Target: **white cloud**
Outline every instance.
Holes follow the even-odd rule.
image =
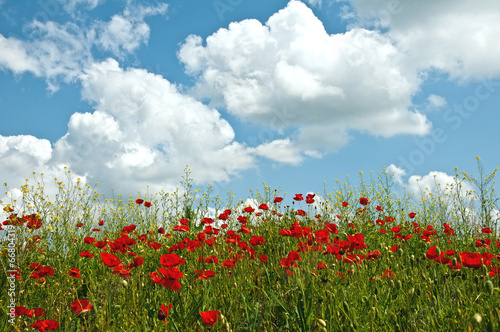
[[[2,161],[2,169],[11,171],[18,170],[26,170],[27,167],[38,167],[45,164],[51,157],[52,149],[50,142],[45,139],[39,139],[33,136],[29,135],[10,136],[6,137],[0,135],[0,158]],[[28,174],[30,174],[33,170],[32,168]]]
[[[211,98],[213,106],[223,105],[231,113],[243,119],[280,128],[294,126],[298,128],[296,138],[288,140],[297,146],[299,157],[306,150],[333,151],[348,143],[348,131],[356,130],[386,137],[402,134],[424,135],[430,131],[430,124],[424,115],[412,110],[412,97],[417,91],[421,82],[416,73],[405,68],[405,55],[395,46],[391,40],[378,32],[357,28],[342,34],[328,35],[322,24],[309,8],[300,1],[291,1],[286,8],[275,14],[263,25],[257,19],[231,23],[227,29],[221,29],[206,39],[206,47],[199,36],[189,36],[181,47],[178,56],[185,66],[187,72],[197,78],[197,84],[193,92],[196,97]],[[259,153],[272,156],[271,148],[275,147],[277,153],[283,154],[284,148],[283,140],[261,146]],[[296,163],[300,158],[292,156],[288,148],[286,161]],[[317,132],[323,133],[319,139]]]
[[[165,4],[160,4],[156,7],[139,7],[131,9],[126,9],[122,15],[114,15],[109,22],[101,23],[97,29],[98,39],[97,44],[106,51],[110,52],[116,56],[122,57],[126,54],[132,53],[143,44],[147,44],[150,33],[150,28],[143,20],[147,16],[162,14],[166,12],[168,6]]]
[[[68,12],[73,12],[75,11],[77,7],[85,7],[85,9],[91,10],[98,6],[101,2],[104,2],[104,0],[66,0],[68,1],[61,0],[57,0],[60,2],[66,2],[64,5],[64,9]]]
[[[122,57],[135,51],[140,45],[148,43],[150,28],[143,20],[147,17],[153,15],[164,14],[167,8],[167,4],[159,4],[153,7],[140,6],[136,7],[128,6],[121,15],[114,15],[109,22],[97,21],[89,27],[83,27],[71,22],[62,24],[51,21],[44,22],[34,21],[25,25],[25,30],[29,35],[29,39],[24,41],[14,38],[6,38],[0,34],[0,68],[8,69],[17,74],[25,72],[31,72],[37,76],[46,78],[50,91],[58,90],[59,81],[72,82],[77,81],[79,77],[95,60],[92,53],[92,48],[96,45],[118,57]],[[83,1],[71,1],[68,5],[72,3],[79,3]]]
[[[256,154],[267,158],[277,162],[293,164],[298,164],[303,161],[303,159],[297,146],[292,142],[288,139],[279,139],[268,143],[264,143],[255,148],[255,152]]]
[[[128,191],[150,184],[153,191],[158,191],[177,182],[181,175],[181,171],[188,163],[197,182],[210,181],[225,181],[240,171],[254,166],[252,150],[234,141],[235,134],[228,122],[221,118],[219,113],[190,97],[181,94],[174,85],[165,79],[141,69],[121,69],[116,61],[111,59],[91,66],[83,77],[83,96],[95,105],[95,111],[91,113],[74,113],[68,125],[68,133],[55,144],[54,163],[61,164],[69,160],[69,168],[79,173],[85,173],[93,181],[99,178],[105,187],[113,187]],[[120,180],[127,178],[126,184]]]
[[[436,94],[431,94],[428,98],[428,104],[429,102],[428,108],[433,109],[439,109],[447,105],[447,103],[446,99],[441,96],[435,95]]]
[[[420,198],[428,194],[431,194],[435,196],[440,195],[446,200],[445,194],[446,195],[456,196],[457,189],[461,196],[464,197],[470,192],[474,190],[471,184],[463,181],[461,187],[457,187],[454,177],[442,172],[432,171],[428,174],[423,176],[417,175],[412,175],[408,180],[408,188],[410,193],[414,193],[416,198]]]
[[[82,95],[96,108],[90,113],[74,113],[69,120],[67,133],[52,146],[50,141],[29,136],[0,136],[0,177],[9,183],[10,188],[17,188],[24,183],[20,181],[34,171],[48,175],[49,179],[63,174],[65,166],[89,184],[99,182],[99,187],[106,191],[113,187],[116,193],[131,194],[147,189],[151,192],[171,191],[176,188],[185,166],[189,165],[195,183],[226,181],[241,171],[255,166],[254,150],[235,141],[235,133],[229,123],[221,117],[218,111],[205,105],[191,97],[181,94],[175,85],[160,76],[136,68],[122,69],[115,60],[109,59],[90,66],[81,77],[83,86]]]
[[[36,61],[28,55],[25,47],[22,42],[14,38],[6,38],[0,34],[0,68],[6,68],[11,70],[14,74],[22,73],[28,71],[38,75],[40,74]]]
[[[356,20],[359,26],[368,26],[372,25],[389,28],[388,36],[394,39],[401,48],[405,50],[408,66],[412,65],[421,70],[437,69],[449,74],[451,78],[462,80],[473,78],[480,78],[491,74],[495,76],[500,75],[500,63],[497,59],[500,55],[500,45],[498,41],[500,37],[500,2],[493,0],[489,0],[478,3],[465,0],[452,0],[434,1],[430,0],[416,1],[368,0],[351,0],[350,2],[357,15]]]
[[[323,6],[322,5],[322,0],[306,0],[306,2],[312,6],[319,7]]]
[[[390,164],[386,169],[386,171],[388,174],[393,176],[393,178],[398,184],[403,185],[403,181],[402,178],[406,173],[406,171],[404,169],[400,168],[393,164]]]

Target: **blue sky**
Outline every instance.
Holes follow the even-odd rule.
[[[324,180],[328,191],[348,174],[355,184],[358,172],[381,172],[385,166],[396,175],[397,184],[415,190],[417,178],[431,186],[435,174],[441,182],[451,180],[455,168],[477,174],[475,157],[479,155],[487,173],[500,165],[499,131],[500,79],[500,3],[491,0],[478,3],[463,0],[427,1],[352,0],[266,1],[231,0],[197,1],[43,0],[28,6],[28,1],[0,0],[0,180],[18,188],[33,171],[44,173],[47,180],[61,176],[64,165],[91,185],[99,181],[98,191],[105,192],[111,188],[125,195],[146,191],[171,190],[178,185],[185,165],[189,165],[198,188],[210,183],[222,197],[230,187],[238,198],[246,199],[250,188],[262,188],[263,181],[274,189],[281,185],[289,200],[296,193],[323,192]]]

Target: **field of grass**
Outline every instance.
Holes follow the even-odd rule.
[[[500,331],[500,244],[498,222],[492,212],[498,210],[493,188],[495,171],[489,176],[480,170],[479,181],[462,172],[446,190],[431,194],[423,190],[416,201],[410,193],[395,194],[391,175],[382,172],[355,186],[339,181],[331,194],[286,193],[264,186],[263,191],[251,191],[252,206],[241,200],[236,203],[230,191],[225,201],[218,196],[213,197],[210,185],[204,193],[193,189],[188,170],[181,183],[182,189],[174,193],[140,194],[136,197],[105,197],[67,173],[65,181],[55,180],[60,191],[51,197],[44,192],[43,176],[36,175],[21,188],[24,197],[1,203],[7,218],[2,225],[0,259],[4,273],[0,281],[2,319],[0,325],[2,331],[358,331]],[[465,182],[476,184],[475,192],[461,189]],[[294,203],[285,207],[283,197]]]

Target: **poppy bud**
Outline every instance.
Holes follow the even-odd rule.
[[[126,280],[123,280],[122,283],[123,286],[126,287],[128,286],[128,284]]]
[[[327,324],[324,320],[320,319],[317,319],[319,325],[326,328]]]
[[[480,314],[478,313],[477,312],[474,316],[474,319],[478,324],[482,322],[482,318]]]
[[[492,295],[494,291],[494,287],[492,282],[490,281],[492,280],[487,280],[485,284],[486,290]]]
[[[436,254],[439,258],[441,255],[441,251],[439,247],[437,246],[435,247],[436,253]]]

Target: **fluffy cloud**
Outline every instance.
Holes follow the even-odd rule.
[[[97,44],[103,49],[110,52],[116,56],[122,57],[133,52],[142,44],[146,44],[149,39],[150,30],[148,25],[144,21],[144,17],[153,15],[164,14],[168,8],[167,4],[160,4],[156,7],[139,7],[132,9],[127,8],[122,15],[114,15],[109,22],[101,23],[97,29],[98,39]]]
[[[404,169],[400,168],[393,164],[392,164],[386,168],[386,172],[390,175],[392,175],[394,181],[400,185],[403,185],[403,181],[402,177],[406,174],[406,171]]]
[[[18,187],[24,183],[19,181],[34,171],[44,173],[49,179],[61,175],[65,166],[87,183],[99,182],[99,187],[106,191],[113,187],[116,193],[131,194],[148,187],[151,192],[170,191],[176,188],[185,166],[189,165],[195,182],[225,181],[239,172],[255,165],[254,150],[235,141],[235,134],[229,123],[221,117],[218,111],[205,105],[191,97],[181,94],[176,86],[162,77],[140,69],[122,69],[115,60],[110,59],[89,67],[81,77],[83,87],[82,94],[95,108],[92,113],[74,113],[69,120],[67,134],[52,145],[48,140],[27,136],[0,137],[0,162],[3,166],[0,172],[0,177],[9,183],[9,187]]]
[[[413,175],[408,179],[408,188],[411,193],[413,193],[416,198],[420,198],[425,195],[430,194],[437,196],[441,195],[445,199],[446,195],[456,196],[457,188],[463,198],[469,193],[473,191],[474,189],[470,183],[466,182],[461,183],[463,184],[458,189],[454,177],[442,172],[432,171],[428,174],[423,176]]]
[[[300,154],[307,150],[334,151],[347,143],[349,130],[364,131],[374,135],[389,137],[400,134],[424,135],[430,131],[430,124],[424,115],[412,109],[412,95],[416,93],[421,82],[415,72],[406,69],[404,56],[389,38],[377,32],[356,28],[342,34],[328,35],[322,24],[308,7],[299,1],[291,1],[284,9],[275,14],[263,26],[257,19],[231,23],[227,29],[221,29],[207,38],[205,47],[200,36],[189,36],[179,50],[178,57],[184,64],[187,72],[197,78],[197,84],[193,91],[195,96],[211,99],[213,105],[223,105],[231,113],[243,119],[280,128],[294,126],[298,128],[296,137],[288,143],[285,138],[270,142],[260,148],[260,154],[270,156],[273,146],[279,154],[287,154],[286,162],[296,163],[301,156],[290,158],[291,154]],[[295,144],[299,151],[289,148],[290,144]]]
[[[36,61],[27,54],[26,48],[21,41],[14,38],[6,38],[0,34],[0,68],[10,69],[13,73],[17,74],[29,71],[39,75],[40,73]]]
[[[113,186],[129,192],[135,188],[151,184],[152,191],[159,191],[177,182],[184,167],[189,164],[196,181],[224,181],[237,172],[254,166],[254,158],[250,149],[234,141],[235,134],[232,128],[226,120],[222,119],[217,111],[188,96],[182,95],[173,84],[162,77],[140,69],[121,69],[116,61],[110,59],[91,66],[83,77],[83,96],[96,107],[93,113],[74,113],[68,125],[68,133],[55,144],[53,163],[58,164],[69,162],[70,169],[87,174],[90,181],[99,180],[106,187]],[[127,178],[126,184],[117,185],[123,178]]]
[[[500,64],[497,59],[500,55],[500,45],[498,41],[500,37],[500,2],[493,0],[482,1],[480,5],[478,3],[465,0],[453,0],[435,1],[429,0],[415,1],[367,0],[351,0],[350,3],[354,10],[356,26],[376,26],[389,29],[387,35],[394,39],[405,52],[407,64],[421,70],[436,69],[449,74],[452,78],[462,80],[479,78],[492,74],[496,76],[500,75]]]

